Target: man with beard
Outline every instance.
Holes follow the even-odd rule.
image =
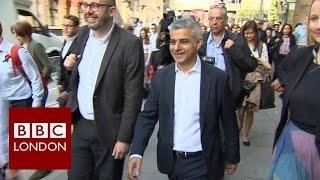
[[[70,180],[112,179],[115,180],[121,179],[122,175],[124,159],[128,152],[132,138],[136,119],[141,107],[143,87],[144,61],[143,47],[141,41],[131,33],[122,29],[112,22],[116,12],[116,0],[83,0],[80,5],[89,28],[84,28],[79,31],[77,39],[78,52],[77,56],[80,57],[74,65],[70,85],[71,89],[68,100],[67,106],[71,107],[74,127],[72,138],[72,166],[68,174]],[[67,69],[73,67],[73,62],[68,58],[64,64]]]

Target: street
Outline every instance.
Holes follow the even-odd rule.
[[[260,180],[267,179],[269,167],[271,163],[272,153],[272,149],[273,137],[276,125],[276,122],[280,115],[280,101],[276,94],[276,102],[277,108],[273,109],[259,111],[255,116],[255,121],[253,127],[251,131],[251,139],[250,137],[251,145],[249,146],[244,146],[241,141],[240,147],[241,151],[241,160],[238,165],[238,169],[234,175],[226,175],[225,180]],[[157,141],[156,137],[156,133],[154,132],[149,142],[148,148],[146,150],[143,161],[143,166],[141,176],[141,180],[164,180],[168,178],[166,176],[158,172],[156,162],[156,145]],[[45,178],[42,180],[67,180],[66,170],[56,170]],[[57,90],[53,82],[49,87],[49,96],[47,106],[56,106],[55,100],[58,94]],[[23,177],[23,180],[25,180],[35,171],[31,170],[22,170],[21,173]],[[124,175],[123,179],[126,179]]]

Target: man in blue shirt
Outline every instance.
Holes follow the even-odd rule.
[[[227,10],[223,3],[219,3],[210,7],[209,14],[209,23],[210,31],[204,34],[204,41],[203,46],[199,54],[203,56],[214,58],[214,65],[224,71],[226,71],[229,76],[229,82],[234,102],[238,107],[241,103],[241,80],[247,72],[252,72],[257,66],[257,61],[251,56],[251,52],[247,44],[243,38],[223,29],[227,23],[228,18],[227,15]]]

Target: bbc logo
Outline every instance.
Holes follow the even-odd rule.
[[[66,123],[14,123],[14,138],[62,138],[66,138]]]

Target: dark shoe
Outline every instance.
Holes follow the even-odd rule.
[[[37,170],[36,172],[31,175],[31,177],[29,177],[29,180],[40,180],[40,179],[45,177],[53,171],[51,170]]]
[[[243,145],[246,146],[250,146],[250,141],[243,141]]]

